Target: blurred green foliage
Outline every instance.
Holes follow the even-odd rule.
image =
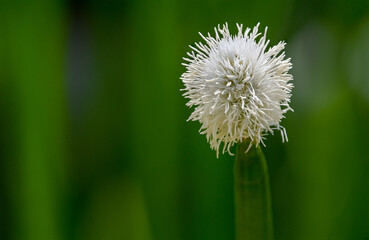
[[[338,240],[369,239],[369,67],[369,2],[365,0],[343,1],[323,0],[234,1],[216,0],[148,0],[126,1],[111,0],[59,1],[4,1],[0,2],[0,144],[0,239],[16,240],[104,239],[153,240],[197,239],[228,240],[234,238],[233,157],[224,155],[217,159],[204,137],[198,133],[199,123],[185,122],[191,111],[187,107],[179,89],[183,88],[179,77],[185,69],[181,64],[189,45],[201,40],[197,32],[212,32],[215,25],[228,22],[234,32],[236,22],[252,27],[259,21],[262,27],[269,26],[268,35],[272,45],[283,39],[287,42],[286,54],[292,58],[295,89],[292,102],[295,113],[289,112],[282,123],[287,129],[290,142],[283,144],[278,133],[267,138],[265,152],[270,170],[276,240],[320,240],[333,239]]]

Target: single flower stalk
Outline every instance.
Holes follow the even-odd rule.
[[[239,34],[231,36],[227,24],[222,27],[215,28],[215,38],[208,34],[207,38],[200,33],[206,44],[195,43],[196,47],[190,46],[194,51],[187,53],[190,58],[183,58],[189,63],[183,63],[188,70],[180,77],[185,86],[183,95],[189,99],[187,106],[196,106],[188,120],[198,121],[202,124],[200,132],[206,136],[211,148],[216,150],[218,158],[221,143],[224,143],[223,152],[227,151],[231,155],[230,149],[235,143],[245,141],[249,142],[248,150],[253,144],[257,146],[263,142],[264,136],[267,132],[273,133],[273,130],[280,130],[282,137],[282,141],[288,140],[286,130],[279,124],[287,111],[292,110],[289,105],[293,84],[288,82],[293,78],[288,72],[292,65],[289,58],[285,59],[284,47],[286,43],[282,42],[266,50],[269,42],[266,38],[267,27],[259,41],[258,25],[251,31],[250,27],[243,31],[243,26],[237,24]]]
[[[195,43],[195,47],[191,45],[192,51],[186,54],[190,57],[185,59],[186,72],[180,77],[185,86],[183,96],[189,99],[187,106],[195,108],[188,120],[199,121],[202,125],[200,129],[200,134],[205,134],[212,149],[216,150],[218,158],[221,144],[223,144],[223,155],[226,151],[232,156],[230,149],[234,144],[238,143],[235,161],[234,180],[236,215],[236,240],[273,240],[273,233],[272,213],[267,164],[259,144],[264,144],[263,139],[268,132],[273,134],[273,130],[280,130],[283,142],[288,141],[285,128],[280,125],[285,113],[293,109],[289,106],[293,84],[289,82],[294,78],[287,72],[293,67],[289,58],[285,59],[284,42],[280,42],[276,45],[267,49],[269,42],[266,38],[267,27],[262,36],[258,31],[259,23],[252,30],[248,27],[244,32],[242,24],[237,26],[238,30],[237,35],[231,35],[227,24],[215,28],[215,37],[201,35],[206,43]],[[251,149],[253,145],[257,147]]]

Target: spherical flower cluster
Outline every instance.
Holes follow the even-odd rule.
[[[190,58],[183,58],[189,63],[184,63],[187,71],[180,76],[185,86],[183,96],[189,99],[187,106],[195,108],[188,120],[199,121],[202,125],[199,132],[206,135],[212,149],[216,149],[218,157],[221,143],[224,142],[223,155],[225,151],[232,155],[229,148],[238,142],[245,141],[250,142],[249,148],[253,145],[263,144],[264,135],[268,132],[273,134],[273,130],[280,130],[282,137],[282,141],[287,140],[286,129],[279,124],[287,111],[293,109],[289,106],[293,84],[289,82],[294,78],[287,72],[293,67],[289,58],[285,60],[285,53],[280,51],[284,50],[285,42],[280,42],[266,51],[269,42],[266,38],[267,27],[261,39],[257,40],[262,33],[258,33],[259,23],[252,30],[248,27],[244,32],[242,24],[237,24],[238,34],[233,36],[229,32],[228,25],[226,24],[221,27],[215,28],[215,38],[209,34],[206,38],[200,33],[206,44],[200,43],[195,43],[196,47],[190,46],[194,51],[187,53]]]

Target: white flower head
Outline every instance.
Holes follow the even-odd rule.
[[[285,59],[284,47],[286,43],[282,42],[266,50],[269,42],[266,38],[267,27],[263,36],[257,40],[262,33],[258,33],[259,23],[252,30],[248,27],[244,32],[242,24],[237,24],[239,34],[232,36],[230,34],[227,23],[221,27],[215,28],[215,38],[209,34],[206,38],[200,33],[201,37],[205,40],[205,44],[195,43],[196,47],[190,46],[194,51],[187,53],[190,58],[183,58],[189,63],[184,63],[187,70],[181,77],[185,87],[183,96],[189,99],[187,106],[195,108],[188,120],[199,121],[202,125],[199,132],[206,135],[212,149],[216,149],[218,157],[221,143],[224,142],[223,155],[226,150],[231,156],[230,147],[237,143],[245,140],[250,142],[249,148],[253,145],[263,144],[264,135],[268,132],[273,134],[273,130],[280,130],[282,137],[282,141],[288,141],[285,129],[279,124],[287,111],[292,110],[289,106],[293,84],[288,82],[294,78],[288,72],[292,65],[289,58]]]

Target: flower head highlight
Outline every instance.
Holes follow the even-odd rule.
[[[190,46],[193,51],[186,53],[190,57],[185,59],[186,72],[181,77],[185,87],[183,96],[189,99],[187,106],[195,108],[188,120],[199,121],[202,125],[200,129],[200,134],[205,134],[212,149],[216,149],[218,157],[221,143],[224,143],[223,154],[227,151],[231,155],[230,149],[234,144],[245,140],[250,142],[249,148],[253,145],[263,144],[264,135],[269,132],[273,134],[273,130],[280,130],[282,137],[282,141],[288,141],[285,128],[280,125],[285,113],[293,108],[289,106],[293,84],[289,82],[294,78],[288,72],[292,67],[290,58],[286,59],[283,50],[286,44],[282,41],[266,50],[269,42],[266,38],[267,26],[262,37],[258,31],[259,23],[252,30],[248,27],[244,32],[242,24],[237,24],[238,35],[230,35],[227,23],[222,26],[215,28],[215,38],[208,34],[207,38],[199,33],[206,43],[195,43],[196,47]]]

